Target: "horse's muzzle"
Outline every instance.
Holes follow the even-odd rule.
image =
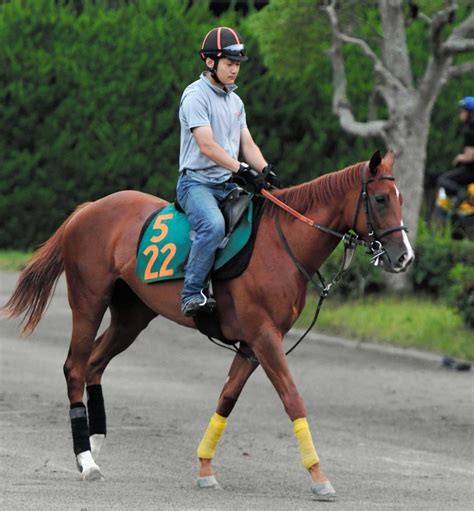
[[[414,260],[414,255],[413,251],[407,250],[399,251],[395,251],[386,249],[385,253],[382,255],[381,259],[384,270],[391,273],[400,273],[406,271],[410,265]]]

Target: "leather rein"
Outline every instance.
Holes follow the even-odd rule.
[[[319,292],[319,301],[311,324],[303,334],[286,353],[286,356],[293,351],[312,329],[318,318],[323,303],[329,294],[331,287],[339,281],[349,269],[357,246],[364,246],[368,249],[367,253],[371,256],[370,262],[378,266],[381,257],[386,253],[380,240],[393,232],[404,231],[408,232],[407,228],[403,225],[392,227],[377,233],[374,226],[374,217],[367,188],[369,182],[373,182],[376,178],[367,178],[366,171],[362,171],[362,186],[354,216],[353,227],[348,232],[343,234],[320,224],[300,213],[271,194],[268,190],[262,189],[260,193],[267,199],[299,220],[320,231],[340,238],[344,244],[344,254],[338,271],[330,283],[326,282],[319,270],[315,271],[321,283],[316,282],[299,261],[291,249],[281,227],[278,216],[275,221],[278,234],[285,249],[295,266],[314,287]],[[363,204],[366,217],[367,229],[369,241],[359,239],[356,229],[361,204]],[[395,180],[394,176],[381,176],[379,180]]]

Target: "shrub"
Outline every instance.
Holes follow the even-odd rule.
[[[472,328],[474,327],[474,267],[459,263],[454,266],[449,273],[450,280],[452,283],[447,292],[447,299],[449,304],[459,309],[463,316],[466,325]]]
[[[54,0],[25,0],[0,5],[0,97],[4,99],[0,112],[0,216],[2,220],[0,247],[30,248],[48,237],[77,204],[123,189],[137,189],[172,199],[177,176],[179,145],[179,125],[177,114],[181,92],[187,84],[198,76],[201,65],[194,48],[198,49],[203,34],[209,29],[212,19],[205,2],[188,8],[187,2],[179,0],[142,0],[138,2],[122,3],[118,8],[109,8],[107,1],[85,2],[81,13]]]
[[[418,238],[416,246],[416,255],[415,264],[413,272],[413,278],[415,290],[429,293],[440,296],[446,296],[447,293],[453,282],[449,272],[458,264],[462,264],[468,267],[474,265],[474,242],[467,240],[452,240],[449,236],[420,228],[420,232]]]

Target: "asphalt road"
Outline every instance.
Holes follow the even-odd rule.
[[[323,465],[339,495],[337,503],[318,503],[311,499],[309,477],[300,464],[298,449],[290,423],[275,392],[261,369],[253,375],[231,417],[214,463],[222,490],[197,490],[195,483],[197,465],[195,451],[226,377],[232,354],[216,347],[198,333],[157,318],[128,351],[116,358],[106,371],[103,383],[108,416],[108,435],[98,462],[107,480],[93,483],[81,482],[73,457],[65,384],[62,371],[70,336],[70,314],[62,280],[51,306],[34,334],[25,340],[19,337],[15,322],[0,321],[1,392],[0,397],[0,508],[7,510],[39,509],[44,510],[199,510],[297,510],[301,509],[362,510],[471,510],[474,502],[473,420],[473,374],[442,369],[438,361],[428,358],[411,358],[312,338],[290,356],[290,365],[307,406],[309,419]],[[0,273],[0,303],[4,304],[18,276]]]

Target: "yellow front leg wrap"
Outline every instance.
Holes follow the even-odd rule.
[[[302,462],[305,468],[309,469],[315,464],[319,463],[319,458],[316,451],[309,428],[308,422],[306,418],[300,418],[293,421],[293,430],[297,439],[300,449]]]
[[[199,458],[212,459],[214,456],[217,445],[227,425],[227,418],[223,417],[216,413],[214,413],[210,420],[209,424],[198,447],[197,454]]]

